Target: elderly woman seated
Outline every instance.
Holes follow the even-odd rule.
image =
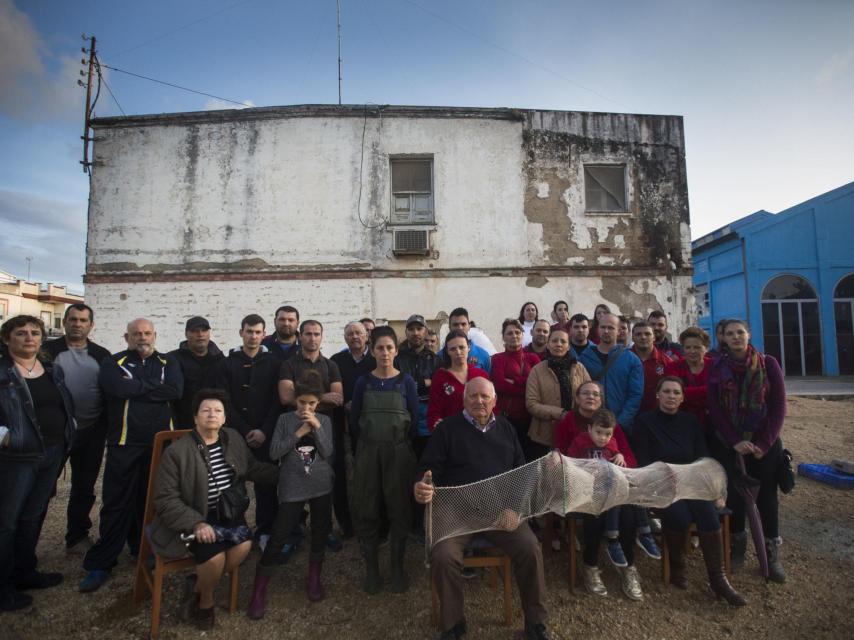
[[[200,629],[211,629],[214,625],[213,592],[224,572],[230,572],[244,561],[251,548],[251,532],[245,524],[244,509],[238,508],[230,521],[224,521],[221,494],[233,487],[231,495],[245,496],[245,480],[271,485],[277,481],[278,471],[274,465],[257,461],[238,432],[225,426],[227,396],[222,390],[204,389],[197,393],[193,403],[194,428],[189,435],[182,438],[166,449],[155,479],[154,492],[155,515],[150,536],[152,548],[166,559],[186,556],[188,548],[181,538],[182,533],[195,536],[188,549],[197,563],[195,581],[189,581],[186,596],[188,612]]]

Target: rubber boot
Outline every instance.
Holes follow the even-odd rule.
[[[703,554],[709,579],[710,587],[717,597],[725,599],[731,606],[740,607],[746,605],[746,600],[736,592],[729,582],[725,573],[722,550],[722,534],[719,530],[714,532],[699,533],[700,546]]]
[[[731,566],[734,571],[743,567],[745,562],[745,558],[747,546],[747,531],[742,531],[731,534]]]
[[[408,589],[408,582],[405,569],[405,560],[406,538],[393,538],[390,543],[390,561],[391,579],[390,590],[394,593],[405,593]]]
[[[322,559],[309,560],[309,568],[307,584],[307,591],[309,600],[313,602],[317,602],[323,599],[325,595],[321,580]]]
[[[366,574],[362,589],[369,594],[375,594],[379,592],[381,587],[381,579],[379,570],[378,549],[378,541],[375,537],[372,541],[363,541],[362,545],[366,568]]]
[[[786,575],[780,560],[779,548],[781,543],[779,538],[775,539],[766,539],[766,547],[769,572],[769,580],[779,583],[784,583],[786,580]]]
[[[669,553],[670,583],[679,589],[686,590],[688,587],[687,579],[685,573],[685,548],[687,541],[688,535],[687,531],[676,531],[664,530],[663,533],[665,542]]]
[[[247,609],[247,616],[251,619],[258,620],[264,617],[266,606],[266,593],[270,577],[269,575],[262,575],[256,572],[251,599]]]

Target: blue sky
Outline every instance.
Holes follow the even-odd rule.
[[[854,3],[849,0],[704,2],[664,1],[563,2],[555,0],[342,0],[344,103],[484,106],[674,114],[685,117],[688,179],[693,235],[697,237],[760,208],[776,212],[854,179]],[[77,86],[82,32],[96,35],[101,63],[228,98],[261,106],[337,102],[335,0],[151,0],[147,2],[40,0],[0,0],[0,132],[5,152],[0,160],[0,269],[26,276],[26,256],[32,257],[32,278],[82,286],[88,180],[80,169],[83,89]],[[229,104],[112,72],[105,77],[126,114],[229,108]],[[103,91],[95,112],[103,117],[120,113],[108,93]]]

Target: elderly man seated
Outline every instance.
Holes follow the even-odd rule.
[[[466,383],[464,395],[464,411],[441,421],[432,435],[420,462],[418,476],[422,478],[414,486],[415,500],[425,505],[433,499],[434,484],[451,486],[471,483],[500,474],[526,463],[513,426],[505,418],[492,415],[496,400],[495,388],[486,378],[475,378]],[[525,621],[525,639],[530,640],[547,640],[544,573],[541,546],[528,525],[524,523],[513,531],[489,531],[478,534],[510,555],[520,594]],[[462,535],[441,541],[431,549],[431,570],[440,600],[441,640],[454,640],[466,634],[466,624],[463,611],[462,569],[464,548],[472,541],[472,535]]]

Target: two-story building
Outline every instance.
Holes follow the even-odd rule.
[[[687,325],[692,310],[689,217],[682,117],[507,109],[384,106],[305,105],[96,119],[89,214],[86,276],[87,300],[99,311],[98,339],[116,348],[125,321],[144,314],[156,321],[163,349],[178,344],[186,317],[199,314],[209,317],[220,341],[236,340],[240,318],[253,311],[270,318],[277,305],[294,304],[303,315],[321,320],[338,344],[346,321],[369,315],[398,326],[413,312],[440,323],[455,306],[467,306],[473,319],[500,346],[500,323],[531,299],[547,318],[555,299],[568,299],[571,310],[590,313],[601,300],[622,314],[645,316],[651,309],[664,309],[676,328]]]

